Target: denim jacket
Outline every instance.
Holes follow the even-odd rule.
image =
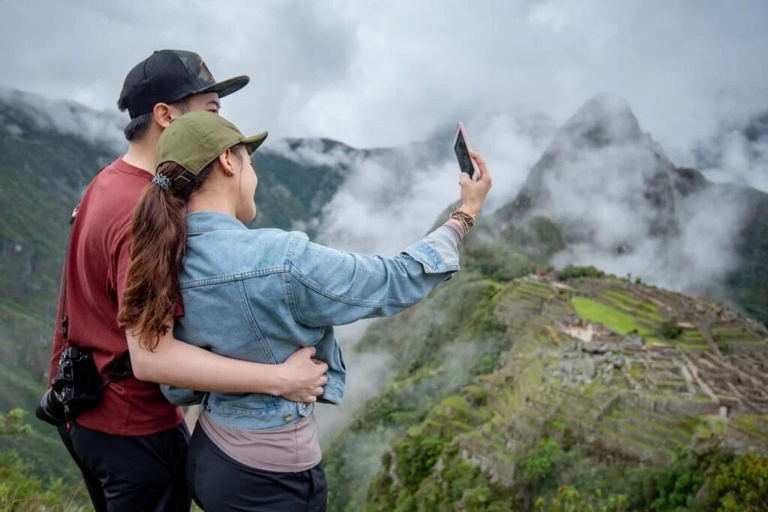
[[[186,257],[179,280],[185,315],[176,319],[174,333],[176,338],[227,357],[267,364],[281,363],[300,347],[316,346],[316,358],[329,364],[328,379],[321,399],[340,405],[345,391],[346,367],[332,327],[365,318],[393,315],[419,302],[434,288],[459,269],[457,240],[448,227],[439,228],[395,257],[370,256],[342,252],[310,242],[304,233],[269,229],[250,229],[231,216],[213,212],[196,212],[188,216],[188,241]],[[274,395],[233,393],[204,393],[162,385],[162,390],[167,399],[178,405],[189,405],[203,402],[213,419],[226,426],[252,430],[274,429],[299,420],[312,412],[313,404],[295,403]]]

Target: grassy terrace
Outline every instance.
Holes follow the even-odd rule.
[[[665,344],[670,343],[688,350],[708,350],[709,346],[698,329],[683,329],[682,333],[674,340],[664,340],[656,334],[665,318],[658,314],[658,306],[651,302],[639,299],[629,293],[613,289],[600,292],[597,300],[584,297],[573,297],[572,301],[573,305],[580,317],[591,322],[601,323],[610,329],[621,334],[627,335],[635,332],[641,336],[650,344]],[[756,334],[742,331],[722,329],[717,331],[721,340],[731,343],[759,343],[760,339]]]
[[[681,335],[675,340],[675,344],[689,350],[708,350],[709,346],[698,329],[684,329]]]
[[[717,341],[725,342],[729,344],[762,344],[764,341],[759,334],[744,329],[724,328],[716,328],[712,329],[712,336]]]
[[[754,439],[759,439],[768,449],[768,415],[756,416],[758,415],[746,415],[732,418],[729,423],[729,427],[739,431],[744,434]]]
[[[601,295],[601,297],[609,300],[620,307],[660,319],[658,316],[658,306],[650,301],[640,300],[629,293],[617,290],[606,290]]]
[[[630,314],[605,304],[592,299],[581,297],[573,297],[572,302],[579,316],[584,319],[594,323],[602,323],[605,327],[621,334],[628,335],[632,333],[636,333],[643,337],[648,343],[662,343],[663,341],[654,334],[653,330],[645,325],[638,322],[636,317]]]

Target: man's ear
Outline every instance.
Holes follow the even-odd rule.
[[[167,128],[170,123],[174,117],[170,105],[163,103],[157,103],[153,109],[153,117],[155,122],[163,129]]]
[[[234,162],[235,156],[230,147],[223,152],[218,158],[223,171],[226,176],[234,176],[235,172]]]

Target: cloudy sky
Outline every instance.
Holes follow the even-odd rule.
[[[113,109],[126,71],[156,49],[167,47],[198,51],[219,80],[237,74],[250,74],[253,83],[225,102],[223,113],[246,130],[270,129],[277,136],[327,136],[358,147],[391,146],[419,140],[464,118],[477,130],[494,115],[540,112],[561,123],[591,96],[601,92],[613,92],[628,99],[645,129],[651,131],[672,155],[683,159],[695,140],[702,139],[722,124],[768,108],[768,84],[762,65],[768,52],[768,1],[617,1],[578,0],[479,2],[432,0],[402,2],[346,1],[235,1],[225,2],[132,0],[123,2],[36,0],[0,0],[0,85],[39,93],[51,98],[73,99],[101,109]]]

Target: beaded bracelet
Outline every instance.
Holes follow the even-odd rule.
[[[473,227],[475,223],[475,217],[472,215],[459,209],[458,207],[454,207],[449,219],[454,219],[459,221],[462,225],[465,233],[469,231]]]

